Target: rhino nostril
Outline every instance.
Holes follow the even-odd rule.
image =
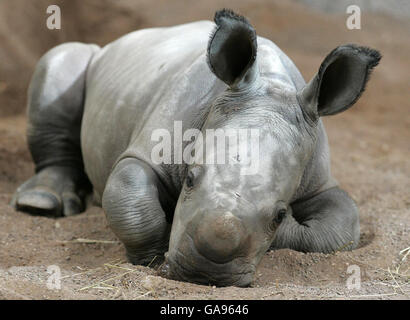
[[[241,246],[242,240],[245,234],[245,230],[241,220],[233,215],[231,212],[225,212],[223,213],[205,213],[199,221],[193,238],[195,246],[199,253],[208,259],[218,263],[224,263],[233,259]]]

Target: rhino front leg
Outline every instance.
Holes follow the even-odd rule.
[[[346,192],[339,188],[335,187],[325,191],[307,200],[295,203],[291,205],[293,213],[288,215],[279,227],[271,247],[273,249],[288,248],[304,252],[317,252],[330,253],[335,251],[350,250],[354,249],[358,244],[360,235],[359,218],[358,210],[354,202]]]
[[[160,201],[160,194],[163,193],[162,187],[156,175],[150,166],[143,162],[133,158],[126,158],[118,163],[109,178],[102,199],[102,206],[105,212],[109,225],[118,238],[122,241],[125,246],[129,261],[134,264],[147,264],[161,261],[164,254],[167,250],[171,225],[167,222],[166,215],[161,205],[166,205],[166,200]]]

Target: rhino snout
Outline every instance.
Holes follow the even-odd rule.
[[[253,277],[255,273],[255,267],[251,260],[247,257],[249,249],[249,235],[246,231],[245,225],[242,219],[231,212],[221,209],[215,210],[198,210],[194,213],[194,217],[185,225],[182,233],[174,233],[174,242],[171,243],[168,253],[166,255],[166,261],[169,268],[169,275],[175,279],[205,284],[212,284],[220,286],[226,286],[230,285],[241,286],[247,286],[253,281]]]
[[[241,220],[228,211],[224,212],[210,212],[204,211],[199,214],[195,230],[192,235],[193,242],[198,252],[206,258],[216,263],[225,263],[230,261],[238,255],[243,247],[244,239],[246,236],[245,228]]]

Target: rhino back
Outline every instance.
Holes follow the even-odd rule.
[[[214,99],[228,87],[209,70],[206,61],[206,50],[209,37],[215,25],[209,21],[202,21],[166,28],[144,29],[130,33],[104,47],[93,59],[87,72],[85,109],[82,122],[81,141],[85,169],[94,187],[97,202],[101,199],[107,179],[114,166],[120,160],[127,157],[135,157],[148,162],[177,197],[182,184],[184,166],[154,165],[151,160],[151,150],[158,142],[151,139],[152,132],[156,129],[166,129],[173,137],[174,121],[181,121],[183,131],[190,128],[200,129]],[[285,86],[290,86],[298,91],[305,83],[300,73],[291,60],[274,44],[269,40],[258,36],[258,61],[261,74],[272,77]],[[298,197],[308,192],[307,185],[311,183],[306,179],[298,192]],[[326,173],[325,169],[325,174],[318,172],[307,174],[306,177],[314,176],[317,184]],[[323,128],[319,126],[319,136],[325,135]],[[314,171],[320,171],[321,166],[316,165]]]

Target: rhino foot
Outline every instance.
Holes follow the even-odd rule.
[[[88,191],[90,191],[90,186],[88,180],[80,170],[68,167],[56,166],[52,166],[44,169],[39,172],[24,183],[17,189],[12,199],[11,204],[15,209],[35,215],[54,217],[71,216],[83,212],[85,209],[84,199]]]

